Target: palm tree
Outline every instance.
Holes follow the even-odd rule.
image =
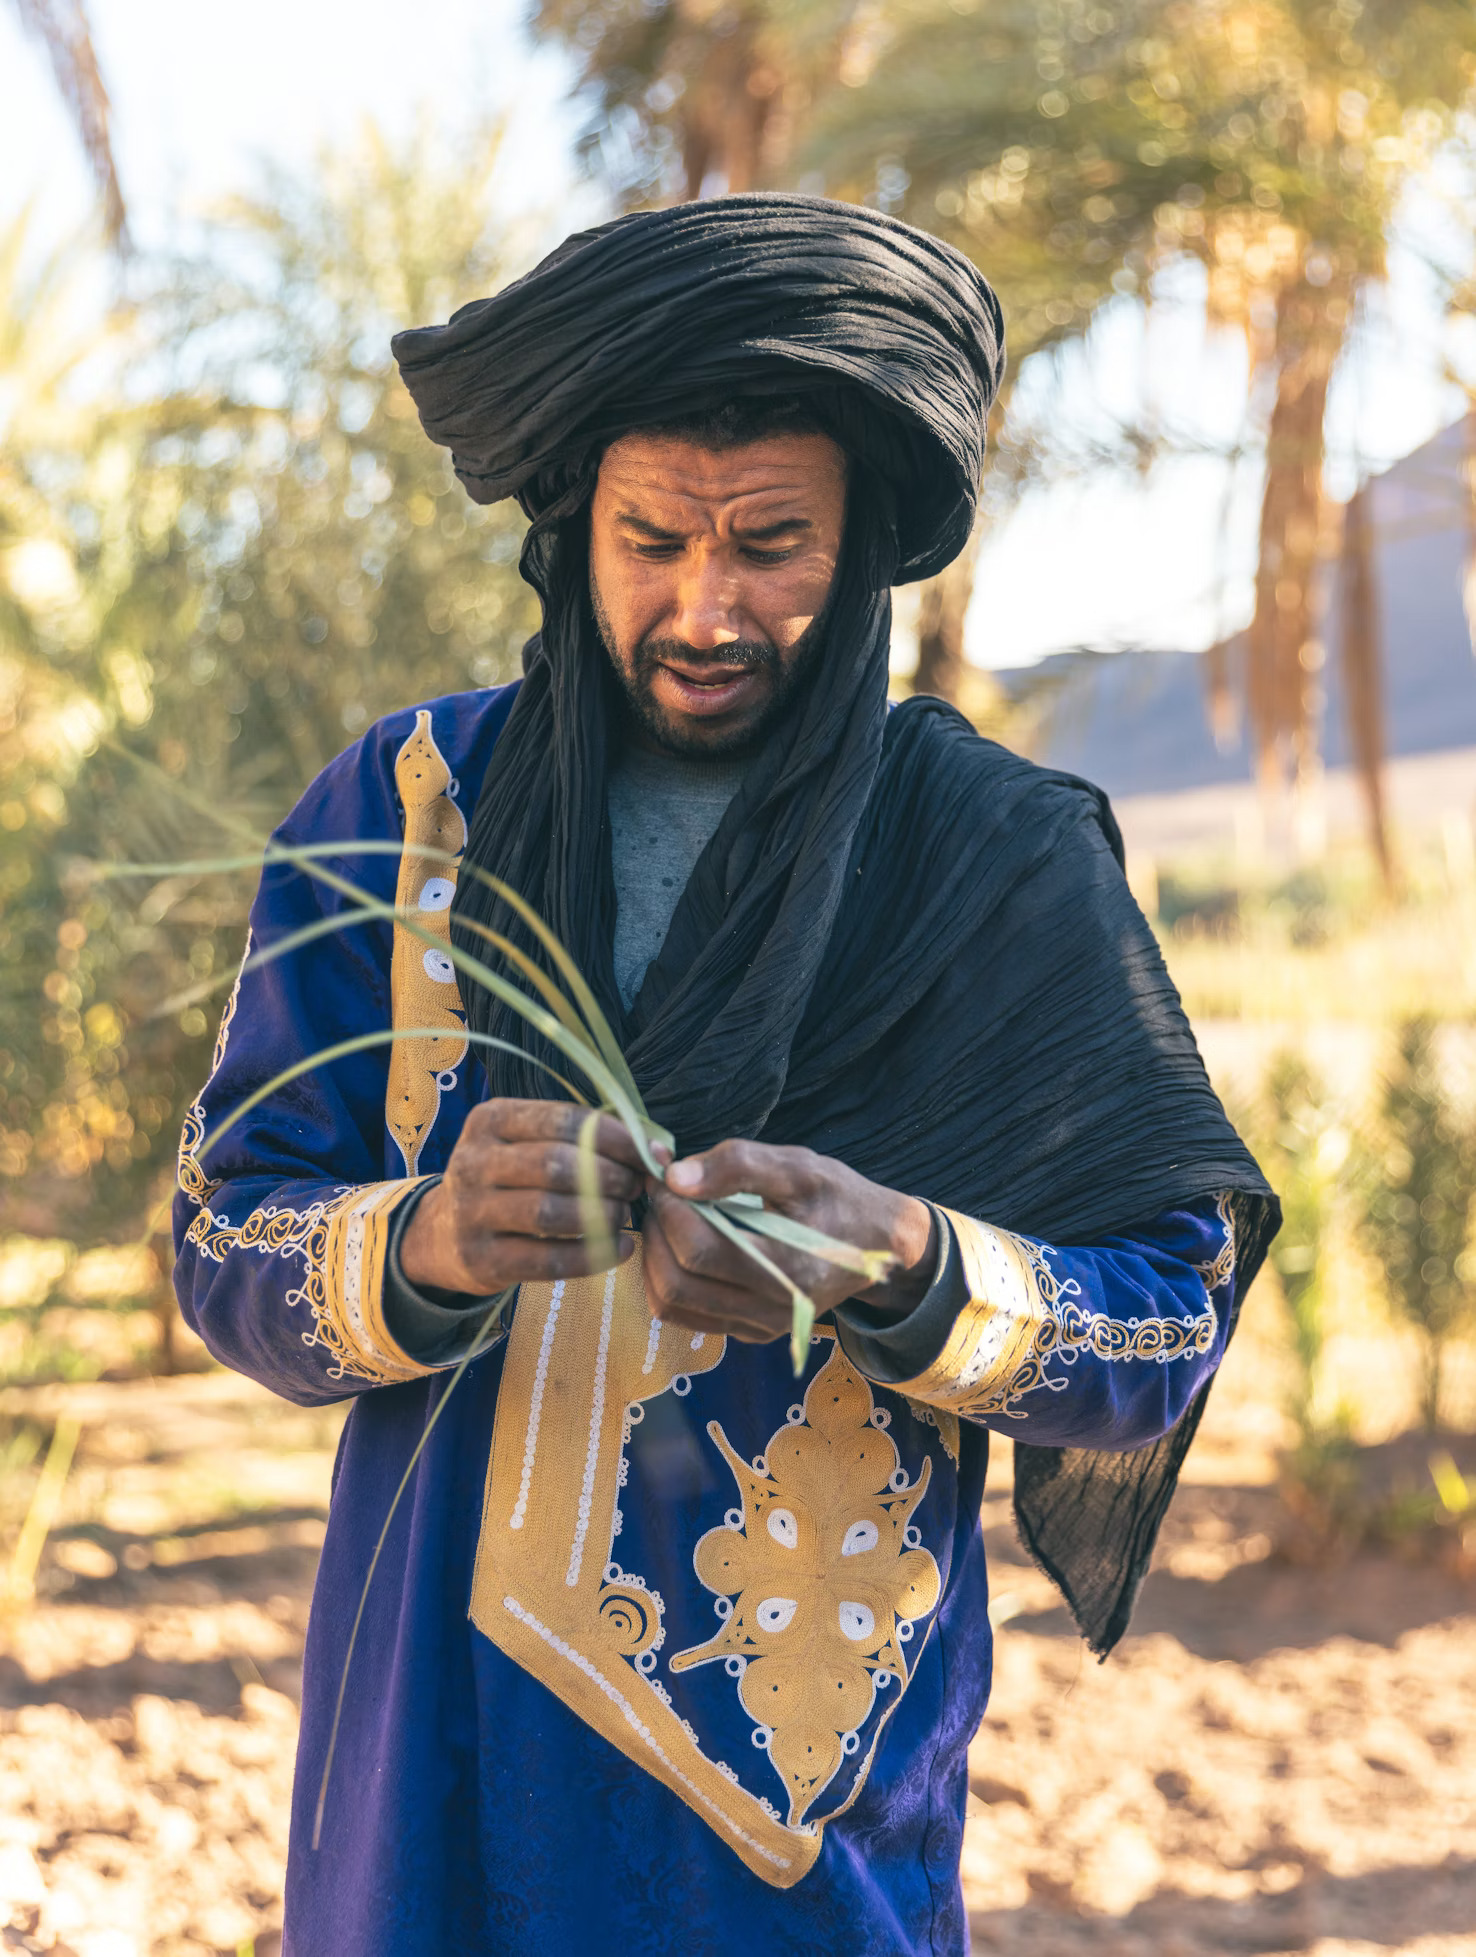
[[[563,42],[579,64],[577,86],[591,106],[581,146],[627,205],[768,187],[786,182],[791,159],[816,97],[842,76],[868,73],[868,17],[881,11],[842,0],[660,0],[534,0],[534,31]]]
[[[427,443],[388,353],[395,326],[445,314],[504,274],[502,239],[491,213],[497,130],[389,144],[372,129],[299,181],[280,173],[221,215],[212,250],[196,264],[172,264],[148,302],[99,326],[123,344],[76,346],[77,298],[11,234],[0,238],[0,1229],[131,1230],[167,1194],[182,1109],[202,1078],[219,997],[201,990],[238,961],[248,884],[242,879],[89,880],[89,859],[176,860],[215,846],[201,806],[244,818],[265,835],[327,759],[379,715],[416,699],[510,677],[534,621],[532,596],[515,570],[524,524],[511,506],[470,507],[443,454]],[[88,388],[65,387],[72,350],[89,354]],[[105,384],[123,374],[147,377],[157,392]]]
[[[1155,269],[1174,257],[1196,257],[1207,270],[1210,317],[1242,328],[1271,393],[1255,604],[1247,658],[1247,706],[1264,782],[1307,778],[1315,764],[1316,578],[1332,532],[1323,498],[1324,415],[1330,379],[1349,337],[1360,293],[1384,274],[1386,238],[1405,187],[1429,162],[1471,94],[1476,16],[1465,0],[1200,0],[1141,0],[1126,9],[975,7],[955,1],[909,15],[868,87],[849,101],[831,95],[818,118],[810,150],[855,194],[876,180],[876,157],[884,155],[904,215],[949,237],[990,272],[1004,294],[1016,360],[1050,332],[1078,331],[1099,304],[1104,281],[1146,292]],[[1381,849],[1375,674],[1349,673],[1376,845]],[[1366,631],[1348,649],[1366,662],[1377,652]],[[1356,519],[1350,544],[1364,547]]]
[[[48,52],[59,91],[71,114],[98,187],[107,235],[114,244],[125,247],[127,238],[126,212],[111,142],[109,97],[102,77],[84,0],[14,0],[22,26],[35,35]]]

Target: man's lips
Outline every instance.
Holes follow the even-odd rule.
[[[726,712],[743,701],[763,684],[761,670],[751,665],[724,667],[705,664],[685,668],[662,660],[656,669],[661,677],[661,689],[682,712],[695,715],[713,716]]]

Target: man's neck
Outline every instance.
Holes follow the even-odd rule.
[[[677,752],[655,743],[630,741],[621,745],[613,760],[612,777],[648,784],[653,790],[660,786],[698,796],[705,801],[716,795],[732,798],[750,764],[747,756]]]
[[[658,741],[633,718],[624,726],[621,745],[624,753],[634,753],[679,766],[701,767],[708,766],[725,773],[745,770],[755,756],[749,747],[713,752],[697,747],[673,748]]]

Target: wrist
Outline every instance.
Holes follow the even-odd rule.
[[[459,1292],[464,1288],[461,1271],[449,1268],[444,1248],[449,1233],[442,1227],[445,1198],[442,1184],[438,1180],[414,1201],[414,1207],[399,1238],[397,1249],[400,1272],[409,1285],[421,1292]]]
[[[903,1197],[889,1233],[889,1248],[897,1262],[892,1274],[884,1283],[858,1295],[864,1302],[897,1323],[915,1311],[932,1284],[938,1252],[938,1228],[936,1214],[928,1204],[916,1198]]]

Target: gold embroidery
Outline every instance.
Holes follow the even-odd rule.
[[[663,1599],[612,1559],[629,1434],[659,1395],[687,1393],[691,1377],[718,1366],[726,1344],[650,1320],[638,1251],[617,1274],[521,1288],[500,1386],[469,1612],[478,1628],[600,1734],[689,1804],[765,1882],[787,1888],[804,1877],[820,1853],[822,1824],[801,1818],[834,1772],[833,1764],[808,1792],[801,1786],[800,1749],[809,1737],[825,1756],[859,1750],[852,1724],[820,1734],[816,1718],[782,1716],[776,1763],[792,1759],[790,1820],[745,1787],[729,1764],[709,1758],[656,1675],[665,1635]],[[861,1720],[884,1671],[898,1700],[907,1675],[900,1649],[912,1620],[937,1602],[938,1566],[913,1542],[908,1517],[927,1486],[930,1466],[911,1487],[897,1486],[897,1455],[865,1386],[838,1354],[805,1397],[808,1423],[783,1426],[771,1444],[774,1486],[788,1491],[786,1513],[801,1527],[833,1532],[832,1496],[852,1508],[840,1541],[854,1524],[874,1527],[878,1543],[843,1560],[858,1575],[834,1604],[852,1610],[850,1637],[838,1619],[832,1637],[818,1631],[813,1651],[780,1647],[780,1694],[792,1696],[809,1669],[826,1678],[844,1677],[849,1719]],[[715,1647],[683,1654],[683,1670],[711,1658],[740,1656]],[[826,1569],[836,1562],[832,1544],[822,1552]],[[863,1786],[869,1754],[849,1799]],[[717,1531],[729,1546],[744,1538]],[[836,1476],[833,1492],[816,1477]]]
[[[237,1226],[208,1206],[222,1185],[207,1175],[198,1157],[206,1126],[202,1099],[222,1065],[252,943],[250,938],[218,1033],[209,1080],[185,1115],[178,1164],[178,1185],[198,1208],[184,1239],[210,1261],[221,1263],[233,1249],[301,1259],[305,1267],[302,1284],[284,1294],[288,1307],[307,1303],[313,1324],[303,1341],[329,1349],[328,1378],[356,1377],[387,1384],[422,1377],[436,1370],[411,1359],[390,1335],[383,1313],[383,1278],[393,1212],[418,1183],[413,1168],[438,1110],[442,1075],[462,1061],[468,1048],[460,1017],[445,995],[456,991],[450,959],[397,925],[394,932],[391,975],[394,1024],[445,1026],[457,1034],[396,1043],[391,1050],[385,1116],[407,1165],[407,1178],[338,1189],[300,1210],[272,1202],[257,1207]],[[396,782],[406,813],[406,845],[400,864],[396,904],[417,910],[422,926],[446,941],[455,874],[417,860],[415,845],[458,851],[465,845],[465,824],[448,794],[450,773],[431,736],[429,711],[422,709],[396,761]]]
[[[1236,1266],[1235,1224],[1229,1194],[1221,1194],[1217,1200],[1217,1213],[1224,1232],[1224,1240],[1215,1258],[1195,1267],[1203,1281],[1207,1292],[1211,1294],[1225,1285],[1233,1278]]]
[[[448,954],[397,923],[394,927],[391,970],[392,1023],[396,1027],[444,1027],[446,1031],[411,1040],[398,1040],[391,1046],[386,1094],[386,1122],[403,1158],[407,1175],[413,1176],[438,1113],[441,1093],[468,1050],[454,965]],[[456,866],[418,855],[424,847],[459,855],[466,843],[466,824],[450,793],[451,773],[432,736],[430,711],[420,709],[413,730],[396,757],[395,780],[405,814],[405,847],[401,858],[396,895],[397,908],[415,914],[418,925],[449,947],[449,913],[457,876]]]
[[[1046,1369],[1054,1356],[1069,1366],[1082,1351],[1108,1362],[1131,1360],[1165,1362],[1210,1351],[1218,1332],[1217,1314],[1207,1295],[1205,1311],[1195,1316],[1121,1320],[1080,1307],[1075,1281],[1059,1282],[1041,1245],[948,1211],[961,1250],[970,1296],[938,1358],[925,1373],[897,1388],[908,1396],[977,1420],[996,1414],[1015,1415],[1019,1399],[1037,1387],[1063,1391],[1068,1379]]]
[[[654,1675],[664,1637],[662,1597],[611,1560],[627,1463],[624,1443],[649,1402],[719,1365],[727,1341],[652,1322],[646,1307],[639,1249],[617,1273],[521,1288],[499,1388],[469,1615],[482,1632],[620,1751],[669,1787],[725,1839],[750,1869],[772,1885],[790,1887],[810,1869],[821,1848],[818,1828],[786,1828],[771,1805],[746,1791],[726,1763],[710,1760]]]
[[[673,1674],[722,1658],[739,1675],[738,1695],[787,1792],[789,1827],[798,1827],[848,1755],[860,1751],[859,1729],[872,1711],[878,1689],[896,1683],[895,1708],[909,1676],[903,1650],[915,1620],[935,1608],[942,1588],[937,1564],[909,1520],[926,1493],[933,1465],[926,1457],[918,1481],[909,1482],[867,1386],[837,1347],[788,1422],[774,1433],[761,1459],[750,1466],[736,1454],[716,1421],[707,1428],[736,1481],[743,1505],[728,1524],[703,1535],[693,1556],[697,1575],[708,1589],[735,1602],[715,1637],[671,1658]]]
[[[220,1188],[220,1183],[208,1177],[198,1159],[198,1150],[205,1131],[203,1096],[221,1068],[227,1048],[230,1030],[238,1005],[243,975],[252,950],[252,935],[249,929],[240,965],[218,1029],[209,1076],[185,1115],[177,1163],[177,1182],[184,1194],[197,1205],[203,1205]]]
[[[204,1207],[186,1232],[186,1240],[215,1263],[235,1249],[302,1259],[306,1269],[301,1285],[285,1292],[288,1307],[307,1303],[313,1323],[303,1342],[327,1347],[334,1359],[327,1376],[334,1380],[349,1375],[386,1384],[424,1376],[435,1370],[409,1358],[390,1335],[383,1314],[383,1279],[392,1213],[421,1179],[396,1180],[344,1188],[300,1211],[275,1204],[260,1205],[238,1227]]]

